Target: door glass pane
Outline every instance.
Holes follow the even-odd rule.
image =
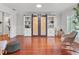
[[[41,16],[41,35],[46,35],[46,16]]]
[[[33,16],[33,35],[38,35],[38,17],[37,16]]]

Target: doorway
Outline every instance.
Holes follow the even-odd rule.
[[[47,36],[47,16],[45,15],[32,15],[32,36]]]

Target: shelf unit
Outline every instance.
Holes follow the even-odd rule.
[[[47,36],[54,36],[54,31],[55,33],[54,28],[54,22],[55,24],[54,20],[54,16],[47,16]]]
[[[31,32],[32,27],[31,24],[32,26],[31,16],[24,16],[24,36],[31,36],[32,30]]]

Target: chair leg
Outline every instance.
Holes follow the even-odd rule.
[[[4,53],[7,54],[7,50],[5,50]]]
[[[0,55],[3,55],[4,54],[4,50],[0,50]]]
[[[3,55],[3,53],[1,49],[0,51],[0,55]]]

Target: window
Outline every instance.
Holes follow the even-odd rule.
[[[67,16],[67,31],[68,33],[74,30],[78,32],[77,37],[79,37],[79,21],[78,23],[77,18],[76,20],[72,14],[71,16]]]

